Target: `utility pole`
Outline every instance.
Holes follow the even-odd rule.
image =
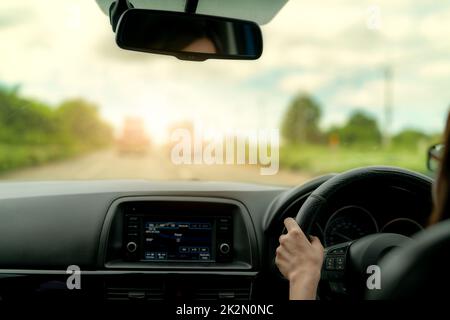
[[[393,118],[393,91],[392,87],[393,79],[393,72],[391,66],[386,66],[384,69],[384,114],[383,137],[383,147],[387,148],[390,146],[391,138],[390,134]]]

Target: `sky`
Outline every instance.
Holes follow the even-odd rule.
[[[258,61],[236,61],[210,60],[202,63],[181,61],[175,58],[121,50],[115,44],[108,17],[102,13],[94,0],[1,0],[0,5],[0,82],[4,85],[20,85],[23,93],[56,106],[65,98],[82,97],[98,104],[103,117],[119,129],[125,117],[136,116],[144,119],[148,130],[156,142],[163,142],[167,137],[168,129],[176,123],[191,121],[202,127],[221,131],[264,128],[279,128],[282,117],[290,101],[299,92],[309,93],[319,102],[323,111],[322,128],[343,124],[354,109],[364,109],[384,124],[384,69],[392,69],[393,119],[390,129],[393,133],[405,128],[417,128],[431,133],[442,130],[450,99],[450,1],[408,0],[290,0],[268,24],[262,26],[264,41],[264,54]]]

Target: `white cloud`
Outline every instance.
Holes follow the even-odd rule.
[[[330,75],[320,74],[322,73],[305,73],[289,75],[286,77],[281,79],[279,85],[282,90],[289,93],[294,94],[298,93],[299,91],[303,91],[313,93],[328,83],[331,79]]]
[[[426,16],[420,22],[418,30],[421,35],[425,37],[432,42],[442,41],[443,39],[448,38],[448,30],[450,30],[450,11],[442,11],[440,12],[435,12]]]
[[[424,77],[430,80],[436,80],[436,78],[441,79],[445,79],[450,82],[450,65],[447,60],[442,60],[440,61],[431,61],[427,64],[424,65],[419,69],[418,74],[422,77]]]
[[[383,105],[383,94],[384,84],[381,80],[376,80],[368,83],[358,88],[353,87],[349,87],[342,90],[334,97],[333,101],[333,105],[340,106],[344,106],[354,108],[366,108],[371,110],[378,111]]]

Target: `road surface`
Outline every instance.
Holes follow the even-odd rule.
[[[168,153],[158,149],[144,155],[132,154],[119,154],[116,150],[111,149],[85,155],[70,159],[35,167],[22,169],[1,175],[0,180],[91,180],[116,179],[176,180],[197,180],[224,181],[234,181],[278,185],[296,185],[304,182],[312,177],[303,174],[279,170],[277,174],[269,176],[262,176],[258,166],[229,165],[176,165],[171,162]]]

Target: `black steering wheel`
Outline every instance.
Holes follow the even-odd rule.
[[[361,299],[365,297],[367,286],[368,272],[375,272],[371,266],[379,267],[381,259],[395,248],[408,246],[412,240],[404,235],[389,233],[377,233],[355,240],[325,248],[325,254],[321,280],[319,287],[319,294],[321,298],[328,298],[345,297],[353,299]],[[337,175],[325,182],[312,193],[300,209],[296,217],[297,222],[307,236],[316,222],[324,215],[329,214],[328,207],[330,203],[352,190],[365,190],[359,188],[367,188],[367,190],[374,190],[374,186],[381,188],[385,186],[396,186],[424,194],[431,194],[431,187],[432,179],[420,174],[399,168],[387,167],[368,167],[353,170]]]

